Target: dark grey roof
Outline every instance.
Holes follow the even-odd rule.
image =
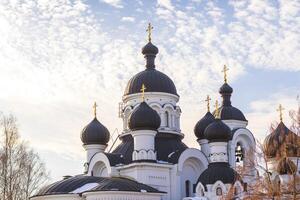
[[[300,138],[299,136],[287,128],[285,124],[282,122],[280,122],[275,130],[265,138],[264,142],[264,146],[265,154],[269,157],[276,157],[282,155],[285,150],[286,152],[288,157],[296,157],[300,156],[300,151],[298,151],[299,148]],[[287,148],[285,149],[282,148]]]
[[[187,147],[181,140],[182,138],[173,134],[163,133],[158,133],[155,138],[155,149],[157,153],[157,160],[172,163],[178,163],[178,160],[179,156],[173,157],[168,156],[174,152],[176,152],[180,155]],[[122,154],[124,160],[124,164],[128,164],[132,162],[133,145],[133,139],[131,135],[127,135],[121,138],[121,144],[120,144],[114,149],[113,153]]]
[[[231,138],[231,129],[224,123],[223,123],[221,119],[215,119],[215,121],[207,126],[207,127],[204,132],[204,135],[207,140],[209,140],[209,142],[226,142],[230,140]]]
[[[204,117],[200,119],[197,123],[194,128],[194,133],[196,137],[200,140],[200,139],[204,139],[205,138],[204,136],[204,132],[208,125],[215,121],[215,117],[209,112],[207,112]]]
[[[161,121],[160,117],[156,111],[149,106],[146,102],[142,102],[131,114],[129,118],[129,122],[128,127],[132,130],[156,130],[160,127]]]
[[[110,135],[110,134],[107,128],[97,120],[96,116],[82,131],[81,135],[81,139],[84,145],[93,144],[100,144],[105,145],[109,141]]]
[[[118,164],[123,164],[124,162],[124,158],[122,154],[110,153],[104,153],[107,157],[110,163],[110,166],[114,166]]]
[[[161,92],[173,94],[178,96],[176,88],[173,82],[168,76],[161,72],[153,68],[154,69],[147,69],[137,74],[130,79],[127,85],[125,90],[124,95],[136,94],[141,92],[140,90],[142,86],[142,84],[145,84],[147,88],[145,93],[150,92]]]
[[[125,178],[117,177],[107,178],[90,176],[78,175],[73,177],[59,181],[58,181],[40,189],[34,196],[40,196],[60,194],[68,194],[81,187],[89,183],[97,183],[97,186],[89,190],[83,192],[106,191],[124,191],[141,192],[142,189],[150,193],[163,193],[154,188],[136,181]]]
[[[205,171],[203,171],[198,180],[199,183],[200,181],[207,191],[207,187],[205,187],[209,184],[213,184],[217,181],[221,181],[225,184],[232,184],[236,181],[240,179],[240,177],[236,171],[234,169],[230,168],[229,164],[224,162],[219,162],[215,163],[210,163],[208,167]]]
[[[173,82],[168,76],[161,72],[155,69],[155,59],[156,55],[158,52],[158,48],[155,46],[150,42],[144,46],[142,50],[142,54],[143,53],[146,60],[146,69],[143,71],[137,74],[130,79],[127,85],[123,96],[128,95],[139,93],[141,92],[140,90],[143,84],[147,85],[146,86],[146,92],[161,92],[173,94],[178,96],[176,88]]]
[[[142,54],[146,55],[144,56],[150,55],[154,55],[154,56],[158,54],[159,51],[157,47],[150,42],[148,42],[142,49]]]
[[[247,121],[247,120],[242,112],[237,108],[231,105],[231,97],[233,90],[227,83],[224,83],[219,90],[219,92],[223,98],[222,105],[219,109],[219,117],[223,120],[232,120]],[[212,113],[215,114],[215,111]]]

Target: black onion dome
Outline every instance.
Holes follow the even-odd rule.
[[[219,93],[222,94],[230,94],[231,95],[233,91],[233,88],[229,85],[226,83],[224,83],[219,90]]]
[[[105,145],[107,144],[110,138],[110,134],[107,128],[97,120],[96,116],[82,131],[81,135],[81,139],[84,145],[94,144],[98,144]]]
[[[211,142],[226,142],[230,140],[231,136],[231,129],[224,123],[223,123],[221,119],[215,119],[215,121],[209,125],[208,126],[205,130],[204,133],[204,137]]]
[[[138,93],[142,92],[140,90],[143,84],[145,84],[146,88],[146,92],[160,92],[172,94],[178,96],[176,88],[173,82],[168,76],[161,72],[155,69],[155,59],[156,55],[158,52],[158,48],[155,46],[150,42],[144,46],[142,50],[142,54],[143,53],[146,60],[146,69],[132,77],[127,84],[124,94],[124,96]]]
[[[242,112],[237,108],[231,105],[231,95],[233,92],[233,90],[231,86],[226,83],[224,83],[219,90],[219,92],[223,98],[222,105],[219,109],[219,117],[223,120],[232,120],[247,121],[247,120]]]
[[[287,174],[291,174],[290,175],[295,173],[296,171],[297,173],[297,167],[295,163],[288,158],[285,157],[283,158],[278,162],[277,169],[276,171],[281,175]]]
[[[155,69],[147,69],[137,74],[130,79],[126,87],[124,94],[124,96],[134,94],[140,93],[141,91],[140,90],[143,84],[147,87],[146,92],[160,92],[172,94],[178,96],[177,91],[175,85],[171,79],[168,76],[161,72]]]
[[[146,102],[142,102],[132,113],[129,118],[129,123],[128,125],[131,130],[157,130],[160,126],[161,121],[160,117],[156,111],[149,106]]]
[[[300,146],[299,148],[300,142],[300,137],[298,136],[293,132],[287,128],[283,122],[280,122],[275,130],[265,138],[264,143],[264,148],[266,155],[270,158],[272,158],[283,155],[284,152],[289,157],[296,157],[300,156]]]
[[[77,175],[51,184],[40,189],[33,197],[40,196],[52,195],[67,194],[76,194],[76,192],[73,192],[87,184],[95,183],[95,186],[91,188],[87,188],[87,191],[80,190],[79,194],[86,192],[103,191],[121,191],[140,192],[144,190],[151,193],[163,193],[154,188],[144,184],[129,179],[118,177],[107,178],[101,177],[87,176],[81,175]]]
[[[150,42],[148,42],[142,49],[142,54],[147,55],[154,55],[158,54],[159,51],[157,47]]]
[[[197,140],[203,139],[205,138],[204,133],[205,130],[208,126],[209,125],[215,121],[215,117],[209,112],[207,112],[203,118],[198,121],[194,128],[194,132],[195,136],[199,139]]]
[[[222,181],[225,184],[233,184],[238,180],[240,180],[240,176],[239,175],[235,170],[230,167],[228,163],[218,162],[216,163],[210,163],[208,167],[205,171],[203,171],[198,180],[198,182],[202,183],[203,186],[207,189],[206,185],[207,186],[209,184],[213,184],[218,181]]]

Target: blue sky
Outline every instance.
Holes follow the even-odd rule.
[[[85,155],[79,138],[81,129],[92,119],[92,106],[94,101],[98,102],[100,119],[112,133],[116,128],[121,132],[122,122],[117,116],[118,105],[127,82],[131,76],[144,69],[144,61],[140,51],[146,40],[146,29],[148,21],[153,24],[153,43],[161,50],[156,60],[157,68],[171,77],[174,81],[181,98],[180,103],[183,112],[181,120],[182,130],[186,135],[184,140],[190,147],[197,147],[192,130],[196,122],[205,112],[204,98],[209,93],[214,100],[219,98],[218,89],[223,83],[222,67],[225,63],[230,69],[228,73],[229,82],[234,89],[233,104],[242,110],[249,121],[249,128],[260,141],[267,134],[270,124],[279,118],[276,109],[280,102],[284,106],[286,123],[289,124],[288,111],[297,107],[296,97],[300,90],[300,14],[300,0],[278,1],[268,0],[230,1],[216,1],[194,0],[189,1],[169,0],[146,1],[136,0],[50,0],[5,0],[0,2],[0,91],[0,110],[5,114],[11,113],[17,116],[21,135],[38,151],[50,170],[53,179],[57,179],[67,174],[81,173]]]

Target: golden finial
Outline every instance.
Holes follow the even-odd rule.
[[[96,116],[97,118],[97,106],[98,106],[96,102],[94,102],[93,109],[95,118]]]
[[[279,104],[279,108],[276,110],[279,112],[280,118],[281,123],[283,120],[283,111],[284,109],[281,104]]]
[[[208,94],[207,97],[205,101],[207,102],[207,109],[209,113],[210,111],[210,101],[211,99]]]
[[[143,83],[142,86],[142,87],[140,91],[142,92],[142,100],[144,103],[145,99],[145,90],[147,89]]]
[[[150,22],[148,25],[148,27],[146,31],[147,33],[148,31],[148,41],[151,42],[151,39],[153,27],[152,26]]]
[[[224,73],[224,82],[227,83],[227,71],[230,69],[226,67],[228,66],[224,65],[222,72]]]
[[[219,105],[218,100],[216,100],[215,105],[215,118],[219,118]]]

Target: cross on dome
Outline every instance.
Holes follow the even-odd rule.
[[[227,83],[227,72],[229,69],[225,64],[222,71],[224,74],[224,82]]]
[[[142,86],[142,87],[140,91],[142,92],[142,100],[144,103],[145,99],[145,90],[147,89],[143,83]]]
[[[210,101],[211,99],[209,95],[207,95],[207,97],[205,101],[207,102],[207,111],[210,112]]]
[[[148,31],[148,41],[151,42],[151,41],[152,37],[151,39],[153,27],[150,22],[149,24],[148,22],[148,27],[146,31],[147,33]]]
[[[94,102],[93,109],[94,115],[96,119],[97,116],[97,108],[98,106],[96,102]]]
[[[219,118],[219,105],[218,100],[216,100],[215,105],[215,118]]]
[[[280,103],[279,106],[277,110],[279,112],[280,118],[281,123],[283,120],[283,111],[284,109],[282,105]]]

